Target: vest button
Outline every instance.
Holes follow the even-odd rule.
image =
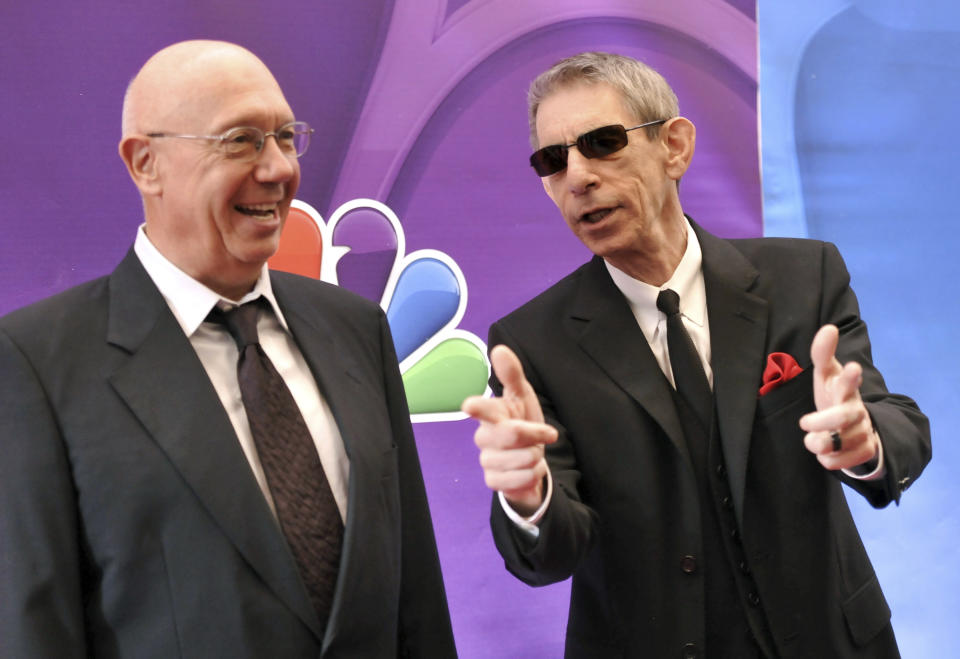
[[[687,555],[682,558],[681,563],[681,568],[683,572],[687,574],[691,574],[695,572],[697,568],[697,562],[695,556]]]
[[[759,595],[755,592],[750,592],[747,597],[750,604],[755,607],[759,606],[760,602]]]
[[[682,659],[699,659],[700,655],[699,648],[695,644],[691,643],[686,643],[683,647],[681,655]]]

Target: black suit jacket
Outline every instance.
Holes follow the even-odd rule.
[[[227,416],[192,346],[132,250],[113,274],[0,318],[0,607],[0,656],[5,657],[425,657],[454,657],[455,651],[429,512],[403,390],[385,317],[377,306],[337,287],[283,273],[271,273],[272,287],[293,334],[335,416],[350,462],[347,513],[341,566],[330,621],[324,638],[284,539],[258,487]]]
[[[779,654],[783,657],[897,657],[887,606],[848,509],[841,486],[844,480],[877,507],[895,501],[931,457],[928,422],[910,399],[888,393],[881,376],[872,364],[868,336],[841,257],[831,244],[788,239],[720,240],[695,226],[702,248],[719,434],[740,535]],[[495,540],[509,570],[527,583],[539,586],[573,576],[566,648],[567,657],[679,657],[686,642],[702,645],[705,633],[703,576],[683,571],[682,560],[701,551],[701,503],[670,388],[625,300],[598,257],[490,328],[489,346],[505,343],[516,351],[551,423],[559,429],[559,441],[546,450],[556,488],[535,543],[517,531],[494,499],[492,522]],[[840,327],[839,361],[855,360],[864,366],[862,394],[884,446],[886,478],[873,482],[856,481],[824,469],[804,447],[798,419],[814,407],[809,350],[814,333],[826,322]],[[800,376],[758,399],[758,389],[768,353],[788,352],[806,369]]]

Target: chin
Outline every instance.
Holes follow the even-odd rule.
[[[252,266],[258,266],[263,264],[276,253],[279,247],[279,231],[276,234],[258,241],[239,246],[241,248],[233,252],[235,259],[240,262]]]

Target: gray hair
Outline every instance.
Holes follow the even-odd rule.
[[[639,123],[679,116],[679,105],[676,95],[663,77],[649,66],[635,59],[621,55],[599,52],[585,52],[562,60],[537,77],[530,85],[527,98],[528,102],[530,141],[534,149],[539,148],[536,130],[537,113],[540,105],[545,98],[560,88],[578,83],[592,84],[605,83],[620,92],[627,108]],[[658,136],[660,125],[645,128],[649,138]]]

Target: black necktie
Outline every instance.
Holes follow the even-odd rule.
[[[207,319],[226,326],[238,347],[239,353],[237,372],[242,399],[253,438],[276,509],[277,517],[323,627],[328,619],[336,583],[343,533],[343,525],[313,440],[289,389],[259,344],[257,320],[263,297],[225,312],[215,308]]]
[[[675,291],[668,289],[660,291],[657,301],[657,308],[666,314],[668,346],[673,375],[677,391],[696,413],[704,428],[709,432],[711,427],[711,420],[713,409],[713,397],[700,357],[683,323],[679,308],[679,296]]]

